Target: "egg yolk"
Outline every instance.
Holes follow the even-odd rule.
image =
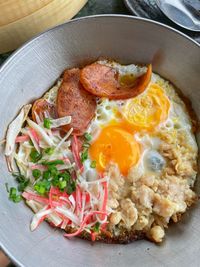
[[[154,130],[159,124],[167,119],[170,106],[169,100],[162,89],[162,88],[155,84],[152,84],[147,91],[143,94],[126,102],[126,103],[122,110],[122,114],[125,119],[136,131],[144,129],[148,131]]]
[[[89,152],[91,159],[96,161],[96,167],[99,172],[105,171],[107,165],[112,162],[117,163],[121,173],[124,175],[127,175],[130,168],[137,163],[139,158],[140,150],[139,144],[135,140],[133,135],[120,127],[115,125],[112,125],[107,127],[103,128],[100,134],[96,140],[92,143],[90,147]]]

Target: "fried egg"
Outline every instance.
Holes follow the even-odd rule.
[[[87,131],[92,137],[91,145],[89,151],[89,158],[85,163],[85,172],[96,177],[96,173],[103,173],[108,165],[112,162],[117,164],[121,173],[126,177],[133,166],[142,169],[142,173],[149,174],[161,171],[165,165],[165,160],[159,151],[159,147],[162,141],[159,136],[160,131],[169,131],[172,136],[179,129],[185,129],[191,132],[191,122],[183,104],[177,96],[175,92],[169,89],[168,83],[160,82],[164,80],[158,74],[153,74],[151,81],[147,89],[137,97],[125,100],[110,100],[106,98],[101,98],[97,100],[97,105],[95,117],[90,124]],[[96,169],[94,170],[89,166],[92,161],[96,161]],[[191,145],[196,147],[196,143],[194,139],[190,138]],[[118,63],[117,68],[120,68]],[[124,73],[123,68],[121,73]]]

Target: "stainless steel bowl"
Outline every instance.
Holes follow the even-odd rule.
[[[144,63],[153,62],[153,70],[172,82],[190,99],[196,112],[200,118],[200,95],[199,84],[200,62],[200,49],[199,45],[181,33],[161,24],[145,19],[123,16],[107,15],[101,16],[88,17],[72,21],[52,29],[40,35],[27,43],[10,57],[0,70],[0,137],[4,136],[8,124],[16,114],[22,105],[39,97],[50,87],[65,68],[82,65],[87,62],[96,60],[100,56],[112,58],[124,63],[137,62]],[[167,233],[166,242],[160,246],[155,245],[147,241],[140,241],[127,245],[108,245],[100,243],[91,244],[76,238],[70,241],[63,237],[60,231],[55,231],[45,223],[32,234],[28,228],[32,213],[23,203],[17,205],[9,202],[4,183],[14,184],[13,178],[8,173],[2,152],[0,158],[1,173],[0,186],[0,243],[5,252],[20,266],[33,267],[37,266],[41,267],[80,266],[94,267],[131,266],[171,266],[199,266],[200,237],[200,206],[198,205],[189,212],[180,223],[171,226]]]

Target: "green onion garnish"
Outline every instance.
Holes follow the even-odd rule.
[[[54,177],[58,175],[59,173],[58,169],[53,165],[49,165],[51,166],[48,166],[48,170],[50,173],[51,177]]]
[[[39,153],[34,149],[33,148],[30,154],[31,161],[34,163],[38,162],[42,157],[42,154]]]
[[[46,118],[44,118],[44,121],[43,126],[48,129],[50,129],[52,123],[50,119]]]
[[[25,177],[25,176],[20,173],[12,173],[12,176],[16,178],[16,180],[19,184],[18,185],[18,190],[21,192],[25,191],[24,190],[28,185],[30,181],[30,180]]]
[[[42,195],[49,191],[51,186],[51,183],[50,182],[46,180],[41,180],[43,181],[38,181],[34,186],[34,190],[38,192],[38,193]]]
[[[47,179],[46,180],[50,178],[51,176],[51,175],[50,171],[44,171],[43,174],[43,179]]]
[[[9,193],[9,199],[11,200],[15,203],[16,203],[20,202],[22,198],[21,197],[21,196],[17,194],[17,189],[13,187],[11,187]]]
[[[50,147],[48,149],[47,147],[44,151],[46,154],[51,155],[54,153],[54,148]]]
[[[59,190],[60,189],[62,190],[67,186],[67,182],[64,180],[60,180],[58,183]]]
[[[23,182],[19,183],[18,188],[19,191],[22,192],[23,192],[28,185],[30,181],[28,178],[27,180],[26,180]]]
[[[37,179],[41,176],[41,171],[38,169],[34,169],[32,172],[33,177]]]
[[[93,231],[98,232],[99,232],[100,224],[98,221],[94,226],[93,229]]]
[[[46,161],[42,162],[42,165],[50,166],[53,165],[63,165],[64,163],[64,161],[62,160],[55,160],[48,162]]]
[[[90,165],[91,168],[96,168],[96,161],[92,161]]]
[[[90,143],[86,142],[84,143],[83,143],[82,147],[87,148],[91,147],[90,146]]]
[[[71,181],[71,183],[67,185],[67,189],[66,190],[67,194],[69,194],[69,195],[73,193],[76,189],[76,186],[75,181]]]
[[[86,132],[84,135],[84,136],[87,141],[91,141],[92,140],[92,136],[88,133]]]
[[[84,149],[84,150],[81,154],[81,161],[82,163],[86,160],[88,159],[88,149]]]
[[[66,181],[69,182],[71,178],[71,175],[66,171],[64,172],[59,174],[58,177],[61,178]]]
[[[30,138],[29,143],[32,147],[33,145],[34,147],[34,145],[31,139]]]

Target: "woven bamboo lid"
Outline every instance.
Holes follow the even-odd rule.
[[[0,21],[0,53],[8,52],[15,49],[33,36],[45,30],[54,26],[62,23],[72,18],[85,4],[88,0],[5,0],[0,0],[0,8],[1,12]]]

